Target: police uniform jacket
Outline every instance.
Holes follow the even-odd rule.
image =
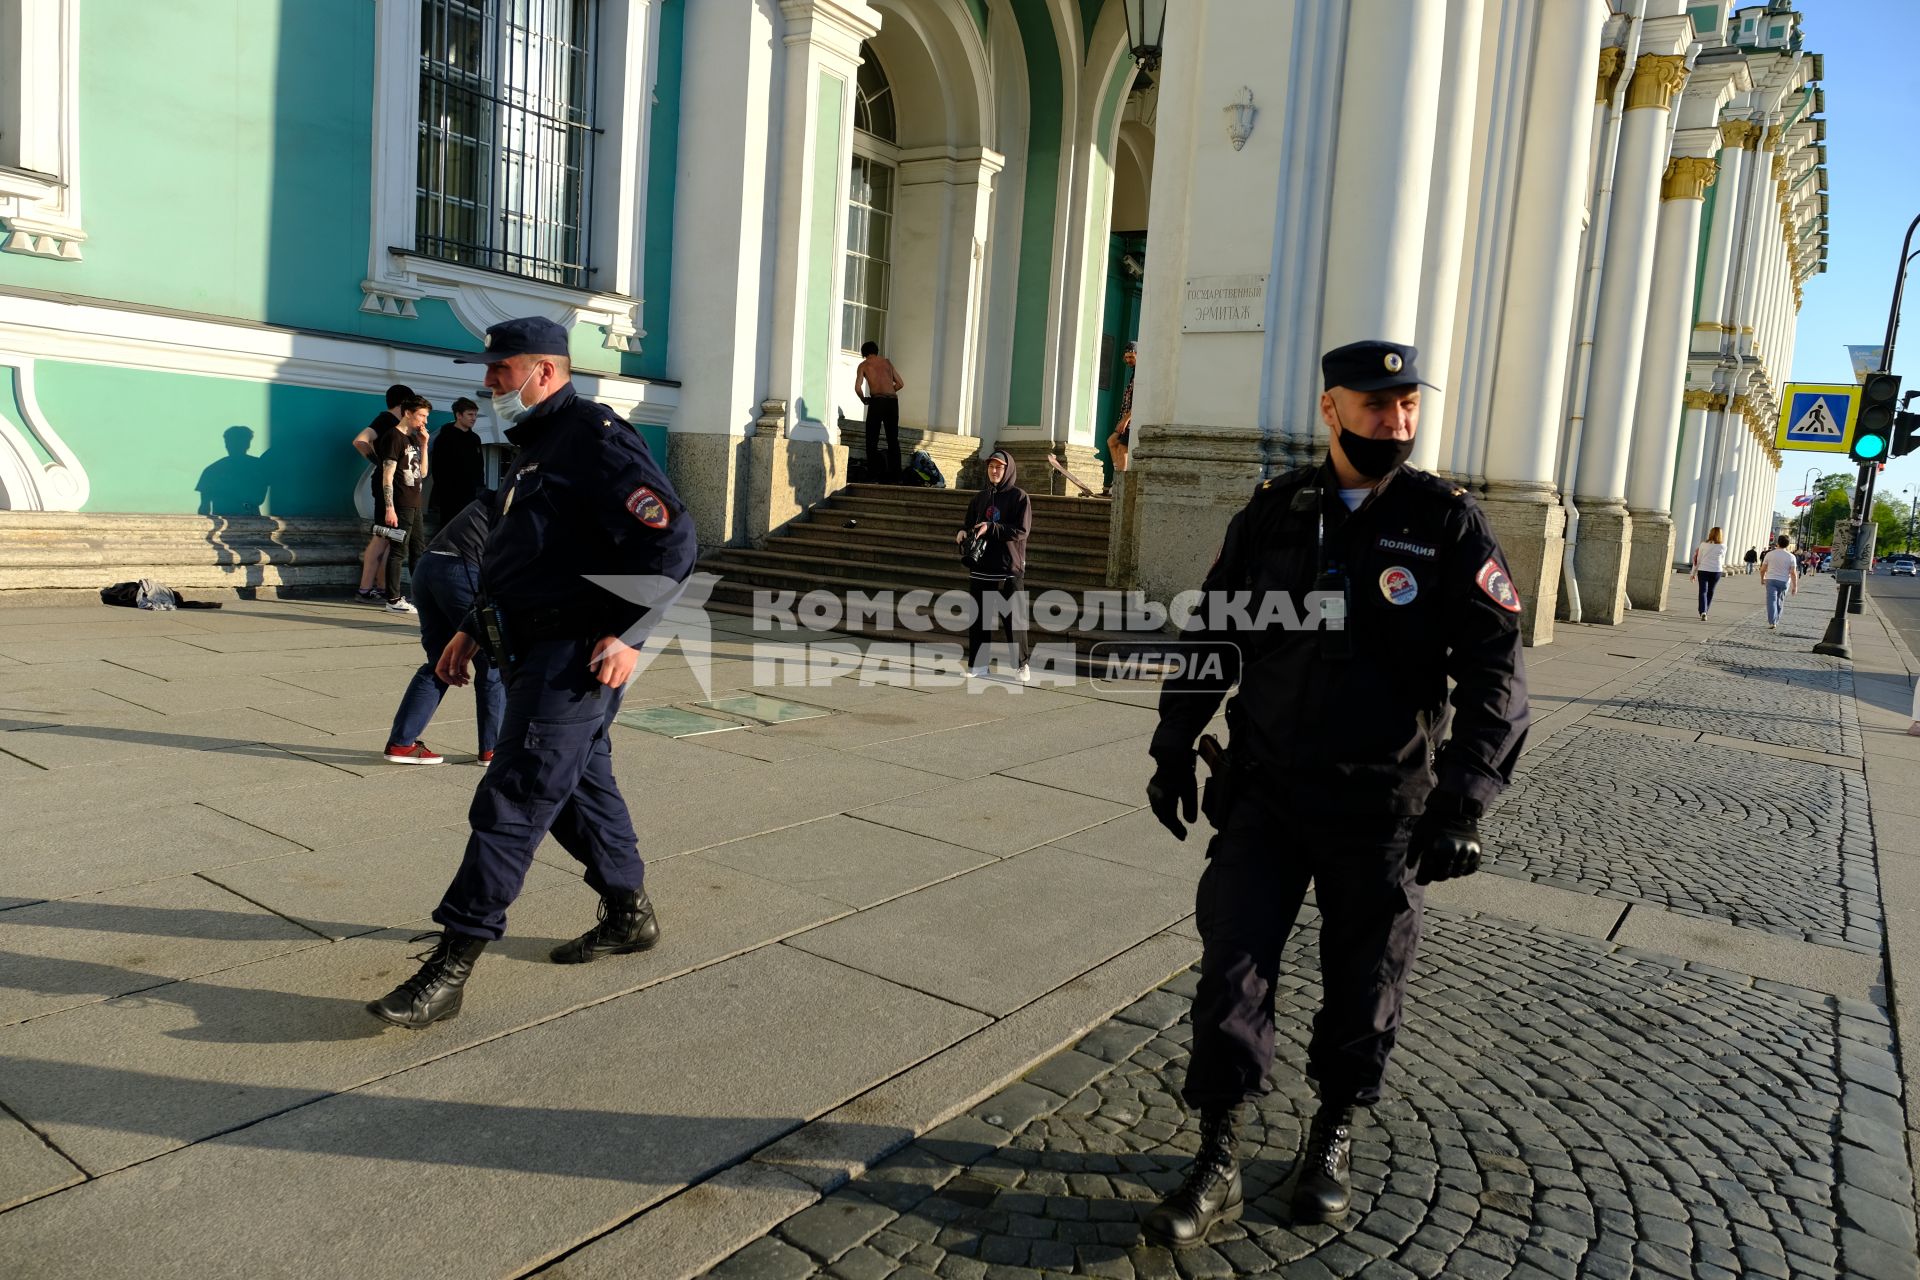
[[[482,563],[482,594],[502,608],[514,641],[623,635],[647,610],[588,580],[584,575],[655,576],[684,581],[698,555],[694,522],[645,443],[614,411],[577,393],[570,384],[537,405],[505,435],[520,451],[502,484],[498,512]]]
[[[1434,786],[1487,805],[1507,783],[1525,737],[1527,702],[1521,660],[1520,603],[1485,515],[1465,492],[1413,467],[1399,467],[1352,513],[1344,506],[1330,463],[1289,472],[1262,485],[1229,525],[1221,552],[1203,583],[1206,594],[1248,592],[1250,628],[1230,624],[1203,633],[1239,647],[1222,670],[1167,685],[1151,750],[1157,756],[1188,752],[1237,675],[1239,687],[1227,713],[1234,765],[1322,812],[1421,813]],[[1331,630],[1307,603],[1314,590],[1345,593],[1344,629]],[[1286,607],[1258,622],[1272,593],[1284,593]],[[1277,620],[1307,614],[1296,630]],[[1442,746],[1451,706],[1451,738]]]

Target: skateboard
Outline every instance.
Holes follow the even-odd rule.
[[[1056,456],[1049,454],[1048,459],[1051,468],[1064,477],[1080,491],[1081,497],[1095,496],[1095,491],[1088,485],[1064,467]]]

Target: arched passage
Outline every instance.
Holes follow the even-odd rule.
[[[872,0],[882,17],[882,28],[862,49],[877,73],[862,77],[871,87],[885,86],[889,117],[855,133],[848,209],[848,256],[842,272],[842,333],[837,378],[850,387],[861,341],[881,342],[907,384],[901,395],[902,425],[965,434],[977,431],[977,393],[987,274],[983,268],[996,177],[1004,161],[986,144],[995,123],[986,52],[971,16],[937,0]]]

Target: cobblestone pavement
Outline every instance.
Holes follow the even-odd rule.
[[[1620,695],[1603,713],[1610,717],[1828,753],[1857,756],[1862,752],[1851,671],[1843,661],[1808,652],[1823,630],[1825,620],[1818,609],[1802,606],[1786,614],[1779,632],[1769,631],[1760,612],[1742,620],[1723,637],[1676,665]]]
[[[1355,1207],[1343,1224],[1292,1226],[1279,1195],[1314,1105],[1298,1078],[1317,994],[1317,935],[1310,922],[1290,946],[1277,1008],[1281,1040],[1276,1086],[1242,1134],[1248,1213],[1205,1247],[1173,1253],[1140,1243],[1139,1215],[1182,1177],[1198,1135],[1176,1102],[1190,1037],[1185,1015],[1190,974],[1153,993],[999,1095],[931,1134],[715,1268],[727,1280],[800,1280],[804,1277],[1006,1280],[1046,1271],[1115,1277],[1219,1277],[1280,1271],[1289,1276],[1910,1276],[1916,1241],[1890,1029],[1880,1009],[1595,942],[1468,916],[1434,917],[1385,1100],[1355,1133]]]
[[[1848,949],[1877,952],[1882,944],[1882,915],[1875,877],[1865,783],[1858,772],[1833,766],[1775,760],[1733,747],[1658,739],[1589,722],[1563,729],[1533,749],[1485,823],[1491,872],[1622,900],[1651,902],[1678,911]]]

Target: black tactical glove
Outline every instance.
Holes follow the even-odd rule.
[[[1474,874],[1479,868],[1482,853],[1477,824],[1484,811],[1482,802],[1452,793],[1436,791],[1429,796],[1424,813],[1417,819],[1410,837],[1409,852],[1418,867],[1416,882],[1421,885]]]
[[[1147,794],[1153,815],[1178,839],[1184,840],[1188,828],[1180,819],[1183,814],[1186,823],[1195,823],[1198,817],[1198,792],[1195,764],[1195,752],[1191,749],[1182,749],[1177,752],[1164,752],[1155,756],[1157,767],[1147,786]]]

